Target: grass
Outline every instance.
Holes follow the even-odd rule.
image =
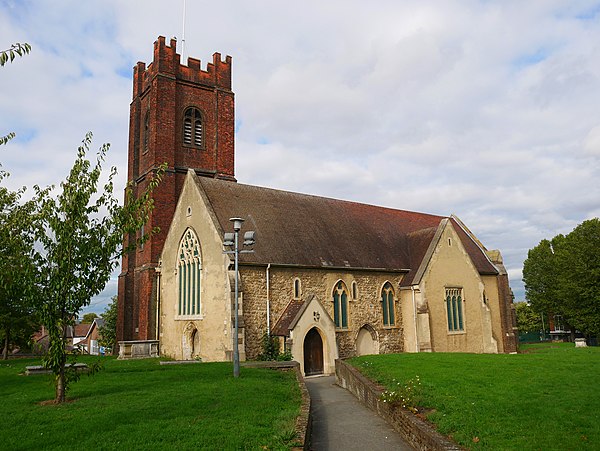
[[[66,395],[73,401],[62,405],[43,405],[39,403],[53,398],[54,389],[49,376],[23,376],[25,366],[40,363],[32,360],[12,360],[0,364],[0,413],[2,420],[0,431],[0,448],[5,449],[191,449],[289,449],[295,442],[294,425],[300,408],[301,398],[294,373],[267,369],[243,368],[238,379],[233,379],[231,363],[207,363],[188,365],[159,365],[158,359],[121,361],[104,357],[104,370],[92,377],[83,376]]]
[[[499,450],[573,450],[600,449],[600,348],[575,348],[572,342],[558,345],[528,345],[521,348],[525,352],[515,355],[448,354],[444,353],[400,354],[357,357],[349,361],[365,375],[392,390],[397,384],[394,379],[403,383],[418,375],[421,381],[422,401],[428,420],[435,424],[441,433],[449,436],[465,448]]]

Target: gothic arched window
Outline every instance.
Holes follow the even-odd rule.
[[[183,131],[183,141],[184,145],[202,148],[204,144],[203,135],[203,126],[202,115],[199,109],[191,107],[184,112]]]
[[[383,314],[383,326],[394,326],[395,324],[394,292],[391,283],[386,282],[382,289],[381,298]]]
[[[294,299],[300,299],[301,297],[301,282],[299,278],[295,278],[297,279],[294,279]]]
[[[196,235],[192,229],[188,228],[185,232],[179,246],[178,255],[178,314],[183,316],[200,315],[201,301],[201,258],[199,241]]]
[[[333,291],[334,318],[335,326],[338,328],[348,328],[348,316],[347,312],[348,308],[348,293],[347,289],[345,285],[341,280],[336,285]]]
[[[446,299],[445,300],[446,304],[448,324],[448,328],[449,332],[460,332],[464,331],[463,306],[464,301],[461,288],[445,288]]]

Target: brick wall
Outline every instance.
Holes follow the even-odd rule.
[[[234,95],[231,89],[231,56],[221,61],[221,54],[215,53],[206,70],[202,70],[200,60],[189,58],[186,65],[181,65],[174,38],[168,46],[163,36],[154,43],[154,60],[148,67],[140,61],[134,68],[133,98],[130,108],[130,121],[128,159],[128,181],[132,183],[134,195],[138,197],[144,192],[152,176],[161,164],[167,163],[168,169],[161,183],[153,193],[154,209],[145,228],[146,232],[156,228],[161,230],[140,249],[136,250],[123,257],[121,274],[119,278],[119,311],[117,329],[117,340],[142,340],[155,338],[155,304],[156,282],[155,269],[158,263],[188,168],[193,168],[200,174],[234,180]],[[201,110],[203,122],[203,146],[199,148],[183,145],[183,118],[185,110],[192,106]],[[146,131],[145,117],[150,118]],[[124,241],[129,242],[135,238],[130,236]]]

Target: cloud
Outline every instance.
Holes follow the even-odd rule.
[[[266,0],[259,2],[226,1],[212,4],[187,2],[185,53],[208,62],[215,51],[233,56],[233,82],[236,95],[236,176],[242,182],[437,214],[457,214],[489,248],[501,249],[518,299],[524,298],[520,271],[528,250],[544,238],[568,232],[577,224],[600,213],[600,119],[597,106],[600,102],[600,28],[597,19],[597,5],[591,1],[574,2],[386,1],[371,3],[344,1],[294,3]],[[182,23],[183,4],[157,1],[46,1],[34,2],[0,2],[0,43],[30,42],[33,53],[1,69],[0,134],[14,129],[19,136],[0,152],[2,166],[11,173],[9,186],[58,183],[67,174],[85,131],[94,130],[96,147],[105,142],[113,143],[107,164],[119,167],[118,191],[125,184],[129,104],[131,100],[131,69],[137,61],[152,61],[152,44],[158,35],[177,36],[180,52],[183,46]]]

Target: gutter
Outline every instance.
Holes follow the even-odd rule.
[[[271,263],[269,263],[266,268],[266,289],[267,293],[266,302],[266,311],[267,329],[267,333],[270,338],[271,333],[270,326],[270,273]]]
[[[267,263],[269,264],[254,262],[243,262],[239,261],[238,266],[257,267],[270,267],[289,268],[312,269],[338,270],[343,271],[387,272],[392,273],[408,273],[411,269],[400,269],[380,268],[358,267],[345,266],[311,265],[280,263]]]

